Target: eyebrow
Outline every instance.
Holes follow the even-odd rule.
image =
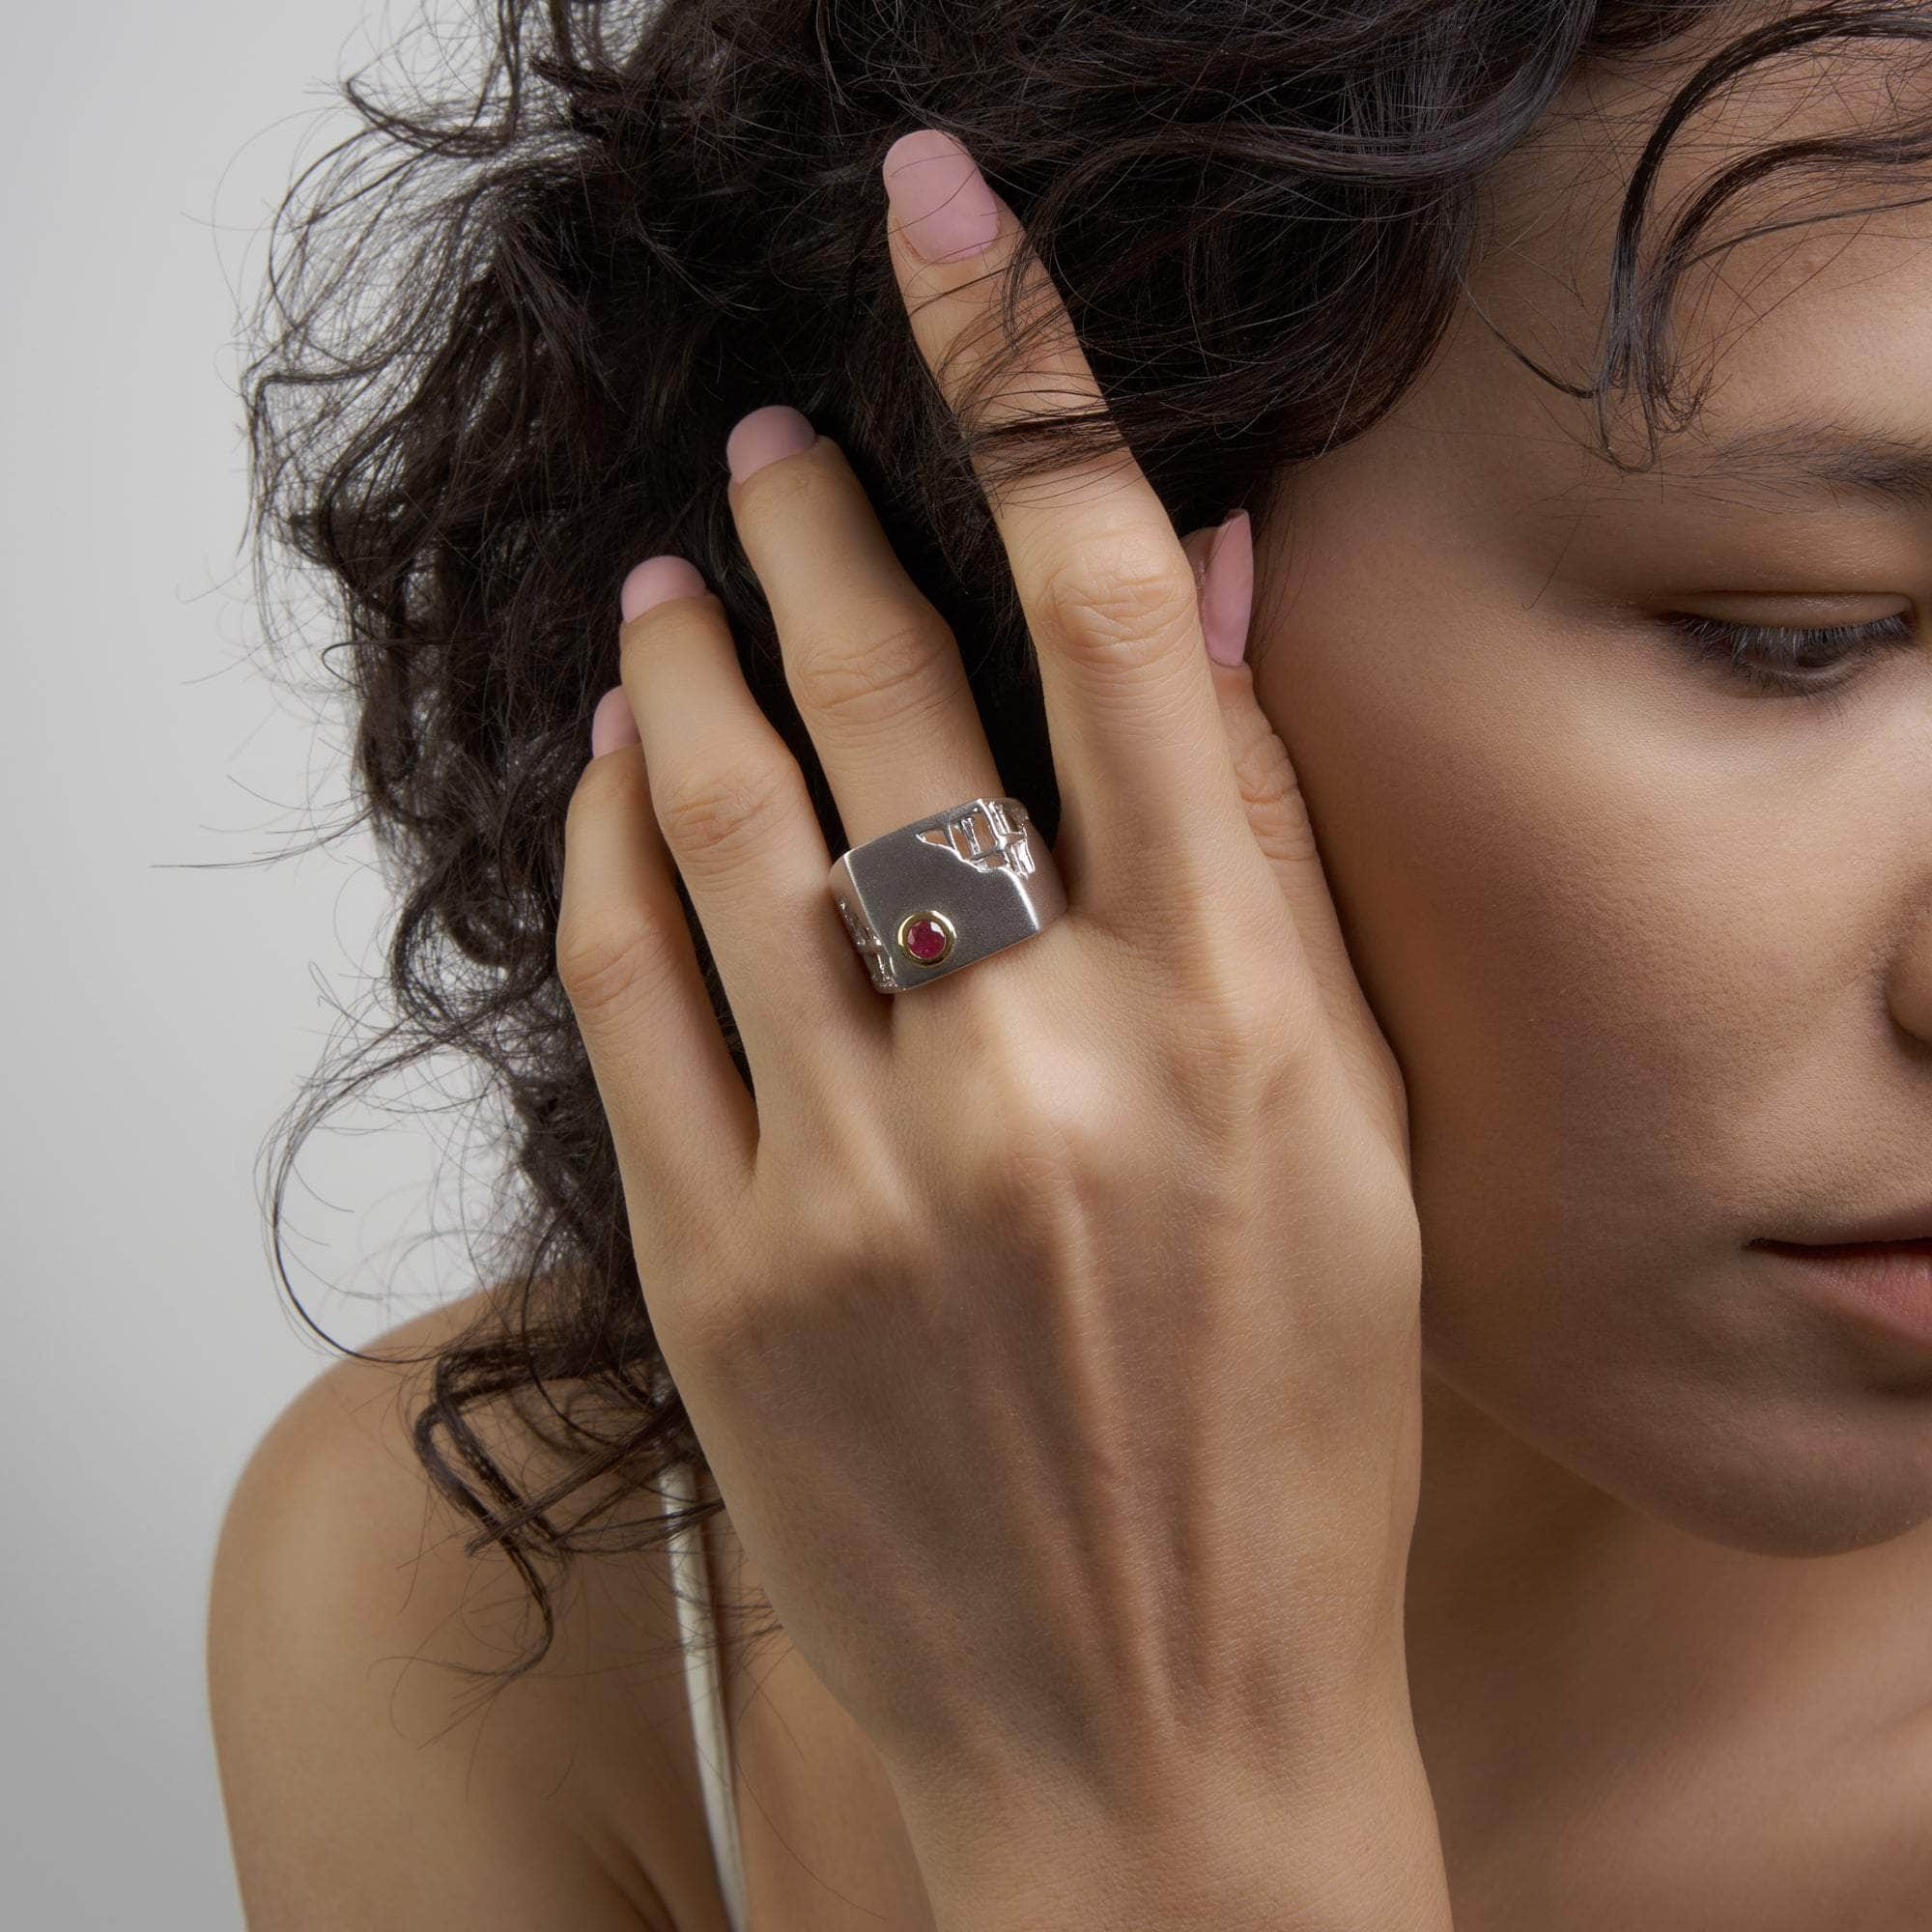
[[[1781,489],[1841,489],[1885,504],[1922,511],[1932,507],[1932,442],[1899,437],[1870,422],[1786,418],[1729,433],[1699,446],[1705,461],[1696,469],[1664,472],[1683,481],[1703,481],[1719,478]]]

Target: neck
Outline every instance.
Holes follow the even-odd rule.
[[[1411,1706],[1445,1837],[1472,1858],[1506,1830],[1579,1831],[1647,1788],[1664,1798],[1690,1770],[1738,1764],[1737,1752],[1763,1748],[1794,1772],[1808,1760],[1797,1747],[1807,1727],[1853,1745],[1924,1703],[1922,1642],[1914,1643],[1932,1565],[1926,1530],[1833,1557],[1767,1556],[1714,1543],[1631,1506],[1548,1458],[1425,1370],[1423,1468],[1406,1584],[1406,1631]]]

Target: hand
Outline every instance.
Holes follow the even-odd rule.
[[[655,1328],[739,1535],[792,1642],[876,1745],[919,1831],[992,1833],[1047,1811],[1152,1821],[1184,1790],[1279,1821],[1313,1814],[1324,1789],[1426,1792],[1412,1762],[1401,1611],[1420,1458],[1419,1248],[1400,1071],[1353,976],[1287,753],[1254,701],[1250,670],[1206,655],[1189,550],[1126,455],[992,497],[1038,659],[1061,790],[1066,913],[1030,940],[896,997],[874,991],[826,890],[830,860],[799,769],[743,684],[723,605],[696,582],[623,624],[622,683],[642,739],[591,759],[571,803],[557,955],[615,1139],[639,1271]],[[899,567],[837,442],[824,437],[729,488],[735,526],[773,610],[788,676],[853,844],[1001,784],[950,633]],[[983,256],[937,267],[914,252],[897,209],[889,246],[919,346],[955,409],[997,336],[997,280],[1019,231],[991,191],[998,235]],[[1050,346],[1031,366],[1055,407],[1100,396],[1057,293],[1036,263],[1027,295],[1056,315]],[[714,1021],[673,890],[673,861],[702,923],[753,1073],[754,1104]],[[949,147],[927,132],[896,146],[886,168]]]

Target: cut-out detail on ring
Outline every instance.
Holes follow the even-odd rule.
[[[1030,817],[1022,808],[1017,817],[1009,816],[1000,800],[978,801],[950,817],[944,825],[929,827],[916,834],[923,842],[952,851],[955,857],[982,871],[1009,867],[1024,878],[1035,871],[1035,861],[1029,834]]]
[[[884,952],[884,944],[865,917],[845,895],[839,895],[837,898],[838,909],[843,917],[849,933],[859,951],[867,955]]]

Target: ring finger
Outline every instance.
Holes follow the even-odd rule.
[[[937,611],[914,584],[893,550],[859,479],[835,440],[816,435],[803,414],[777,404],[750,412],[727,438],[728,498],[742,546],[772,610],[789,689],[818,753],[849,844],[855,845],[975,796],[1000,796],[1003,786],[953,636]]]

